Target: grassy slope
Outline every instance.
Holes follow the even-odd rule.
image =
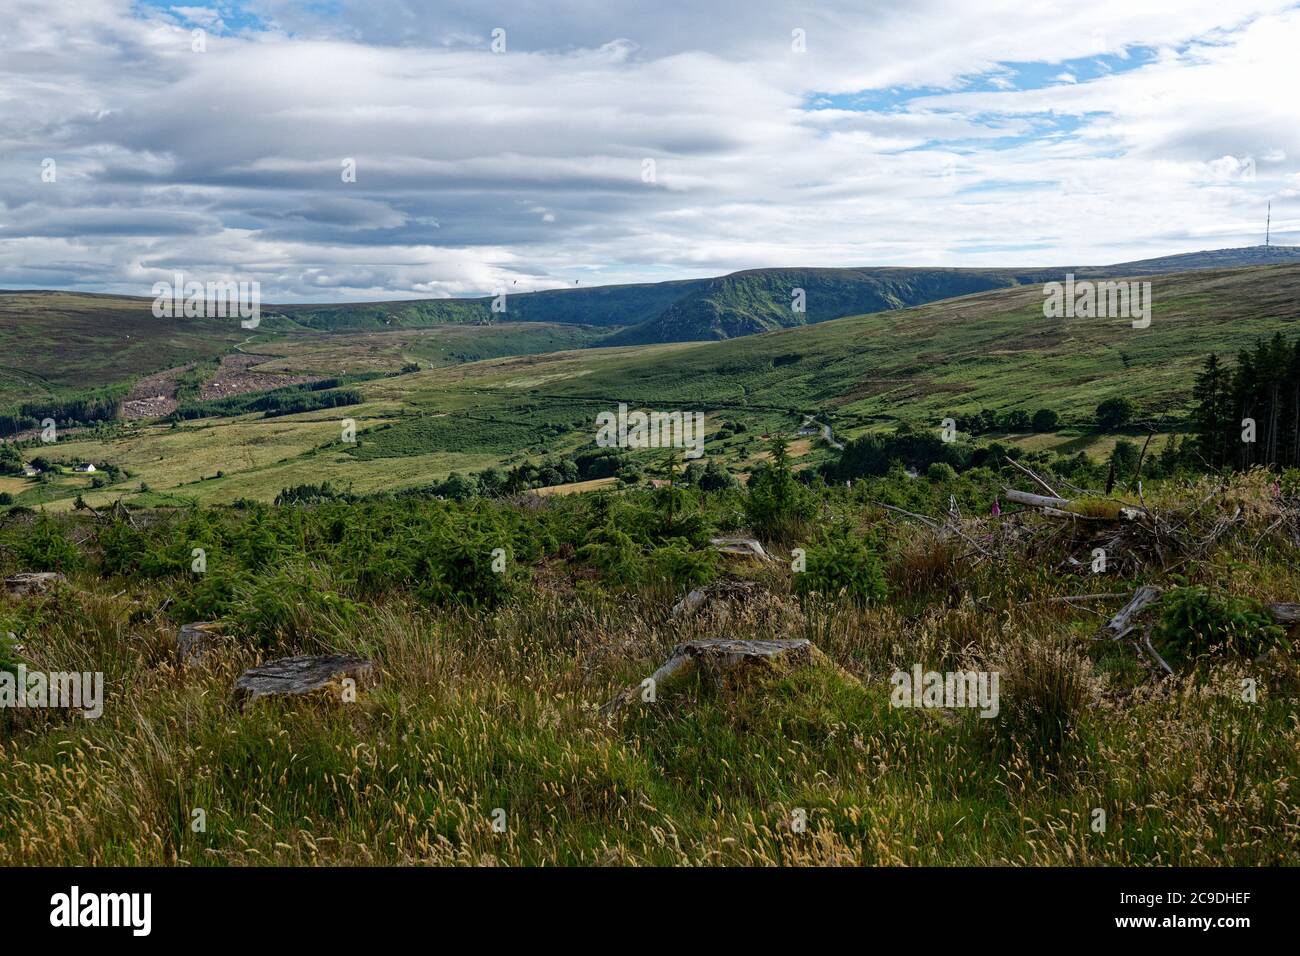
[[[1150,329],[1134,330],[1127,320],[1044,319],[1038,287],[1001,290],[904,310],[844,319],[731,341],[569,351],[460,364],[362,384],[363,406],[280,418],[192,422],[176,430],[148,425],[108,442],[65,439],[56,452],[63,459],[111,460],[137,473],[130,482],[86,498],[103,502],[145,480],[157,490],[174,489],[202,500],[229,501],[245,495],[269,499],[285,485],[327,479],[363,490],[426,483],[449,472],[574,450],[593,440],[595,415],[623,401],[659,408],[702,408],[718,419],[737,417],[751,425],[750,437],[766,430],[793,430],[805,411],[831,410],[843,438],[902,419],[938,427],[940,419],[987,406],[999,409],[1053,407],[1069,421],[1084,421],[1103,398],[1125,395],[1151,411],[1185,407],[1196,368],[1210,350],[1230,353],[1277,329],[1290,330],[1300,313],[1300,264],[1153,277],[1154,314]],[[344,416],[355,419],[359,427],[391,422],[391,429],[363,436],[357,448],[334,445]],[[342,351],[311,352],[333,369],[354,360],[344,338]],[[46,500],[70,499],[75,485],[43,491]],[[745,458],[742,437],[726,446],[733,459]],[[40,500],[34,489],[20,499],[26,504]],[[221,468],[226,477],[199,483]],[[285,366],[299,369],[310,362],[302,358]]]
[[[848,315],[882,311],[1019,284],[1033,276],[998,270],[918,269],[767,269],[741,272],[712,280],[656,317],[611,337],[608,344],[622,345],[660,342],[726,339],[839,318]],[[805,312],[796,312],[792,306],[795,289],[803,289]]]
[[[304,335],[310,344],[318,333],[341,332],[353,334],[421,329],[448,340],[410,341],[409,356],[435,362],[541,352],[597,344],[620,345],[730,338],[858,314],[897,309],[974,292],[1059,278],[1063,269],[1006,269],[990,270],[883,268],[879,269],[759,269],[717,278],[510,294],[505,315],[490,313],[491,299],[448,299],[346,304],[264,306],[262,326],[252,336],[231,319],[158,319],[151,316],[151,299],[61,292],[0,292],[0,406],[69,390],[127,382],[145,374],[219,355],[240,342],[260,343],[289,335]],[[1106,267],[1074,268],[1078,276],[1135,275],[1300,260],[1300,248],[1259,247],[1195,253]],[[791,310],[791,289],[805,289],[807,312]],[[542,323],[548,331],[526,332],[526,323]],[[477,331],[478,324],[490,320],[497,331]],[[357,344],[372,350],[374,341]]]
[[[985,406],[1003,409],[1053,407],[1067,415],[1082,416],[1105,398],[1123,394],[1148,407],[1179,406],[1187,400],[1193,371],[1211,350],[1230,354],[1264,334],[1292,326],[1300,314],[1300,264],[1239,270],[1198,272],[1152,279],[1153,317],[1150,328],[1137,331],[1124,319],[1049,319],[1044,317],[1039,286],[980,294],[900,311],[861,316],[729,342],[701,344],[645,361],[614,360],[583,379],[581,390],[669,403],[735,401],[806,409],[828,404],[843,413],[929,421]],[[546,385],[544,393],[572,390]]]
[[[309,541],[311,566],[210,544],[208,574],[245,559],[256,573],[236,599],[226,642],[197,668],[174,664],[176,623],[160,612],[202,585],[188,572],[157,579],[98,575],[93,557],[62,592],[25,600],[0,595],[4,626],[20,634],[31,664],[47,670],[102,669],[108,689],[99,720],[26,710],[0,726],[0,865],[534,864],[959,865],[1284,865],[1296,861],[1300,739],[1294,702],[1300,676],[1294,654],[1215,659],[1198,680],[1151,681],[1125,644],[1093,639],[1115,600],[1081,608],[1047,598],[1084,592],[1132,593],[1133,579],[1057,570],[1065,553],[1087,554],[1094,530],[1037,516],[967,519],[968,534],[1004,542],[987,562],[867,505],[869,489],[828,491],[821,504],[881,545],[888,557],[890,601],[870,608],[793,599],[787,555],[757,573],[774,597],[729,612],[713,609],[681,621],[664,618],[675,589],[649,581],[625,592],[556,554],[524,570],[529,582],[513,601],[490,613],[432,605],[407,589],[358,594],[346,563],[375,514],[358,508],[300,517],[316,532],[283,534],[287,549]],[[1201,514],[1209,486],[1154,492],[1149,500],[1197,542],[1241,503],[1245,516],[1185,570],[1197,583],[1268,601],[1300,588],[1300,552],[1263,477],[1238,479]],[[634,702],[617,721],[605,722],[596,708],[652,671],[679,641],[718,635],[811,639],[825,657],[786,673],[662,684],[653,705]],[[381,680],[347,705],[330,695],[236,711],[228,695],[238,673],[260,659],[329,648],[373,657]],[[933,670],[996,669],[1001,679],[999,716],[890,707],[889,674],[916,664]],[[576,535],[602,520],[591,499],[563,498],[553,526]],[[998,745],[1055,733],[1042,708],[1069,726],[1056,761]],[[3,527],[0,572],[12,572],[29,527]],[[356,597],[360,617],[345,619],[302,592]],[[98,528],[83,516],[69,534],[91,553]],[[161,538],[187,555],[195,532],[179,526]],[[281,590],[292,607],[290,632],[273,631]],[[1258,681],[1258,702],[1242,700],[1242,677]],[[1154,565],[1138,580],[1171,583]],[[492,831],[494,809],[505,810],[505,832]],[[1095,809],[1106,811],[1105,832],[1092,831]],[[339,543],[319,529],[347,524]],[[421,515],[451,507],[425,500]],[[207,827],[189,826],[200,807]],[[791,825],[804,810],[806,833]]]
[[[162,319],[152,316],[152,300],[62,292],[0,293],[0,407],[69,390],[110,384],[220,353],[250,336],[234,319]]]
[[[778,268],[747,270],[716,278],[528,293],[509,288],[508,314],[512,320],[629,326],[612,332],[605,344],[621,345],[726,339],[847,316],[907,307],[975,292],[1060,279],[1067,270],[1084,277],[1167,274],[1189,270],[1300,262],[1300,247],[1250,247],[1191,253],[1115,265],[1048,268],[958,269],[889,267],[848,269]],[[478,322],[490,316],[490,298],[276,307],[298,323],[320,329],[365,329],[424,326],[438,322]],[[793,289],[804,289],[806,312],[796,312],[791,308]]]
[[[346,371],[390,370],[413,360],[426,364],[449,364],[511,354],[527,354],[586,346],[611,330],[567,322],[496,322],[490,325],[450,325],[392,331],[360,332],[338,335],[305,327],[267,310],[256,332],[241,328],[237,319],[156,319],[151,312],[152,299],[56,292],[14,292],[0,294],[0,409],[28,400],[117,383],[128,383],[142,376],[193,361],[212,359],[240,345],[252,353],[266,351],[286,358],[270,370],[330,374]]]
[[[360,330],[399,327],[421,327],[441,323],[474,323],[491,319],[530,322],[550,322],[608,327],[629,325],[647,321],[708,280],[680,280],[666,282],[527,292],[513,286],[507,289],[504,313],[492,313],[493,298],[415,300],[318,305],[312,304],[275,306],[274,310],[307,327],[322,330]]]

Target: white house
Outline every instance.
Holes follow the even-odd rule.
[[[75,466],[75,471],[82,473],[92,473],[96,471],[95,466],[91,463],[83,463]]]

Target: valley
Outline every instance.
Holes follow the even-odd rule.
[[[795,433],[810,413],[833,428],[840,441],[905,422],[934,429],[942,419],[989,408],[1002,412],[1050,407],[1063,421],[1056,435],[1008,434],[1027,448],[1105,454],[1116,438],[1089,430],[1093,408],[1108,398],[1127,397],[1162,431],[1174,426],[1186,413],[1195,370],[1211,350],[1228,356],[1263,335],[1291,328],[1299,315],[1300,264],[1203,270],[1151,277],[1153,320],[1142,330],[1123,318],[1045,318],[1041,286],[1018,286],[734,339],[600,348],[590,326],[518,323],[343,332],[263,329],[232,344],[195,394],[199,399],[349,375],[362,401],[344,406],[267,418],[257,413],[179,421],[137,419],[68,432],[43,454],[58,461],[112,463],[128,476],[94,489],[83,475],[30,483],[16,495],[17,504],[70,508],[78,494],[94,508],[122,497],[133,503],[229,503],[244,498],[270,500],[284,487],[323,480],[362,493],[422,486],[451,474],[575,453],[594,444],[597,415],[623,402],[659,410],[701,410],[709,416],[707,454],[741,476],[761,458],[761,434]],[[803,466],[825,459],[835,450],[818,436],[797,450]],[[341,442],[344,419],[355,423],[357,444]],[[743,422],[745,433],[720,435],[724,419]],[[206,340],[207,350],[223,346],[219,337]]]

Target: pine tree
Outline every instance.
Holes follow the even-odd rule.
[[[1229,392],[1229,374],[1221,364],[1216,354],[1211,354],[1206,361],[1203,371],[1197,376],[1192,395],[1197,404],[1192,416],[1193,429],[1200,454],[1210,466],[1217,468],[1227,464],[1228,452],[1228,437],[1231,426],[1232,397]]]

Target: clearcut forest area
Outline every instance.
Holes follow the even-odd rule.
[[[662,289],[563,292],[582,308],[494,318],[397,304],[275,309],[256,331],[152,316],[147,302],[52,292],[0,296],[13,353],[25,357],[9,388],[0,533],[5,671],[103,671],[100,717],[26,707],[3,710],[0,860],[13,864],[559,864],[1260,865],[1295,859],[1299,668],[1292,633],[1300,590],[1300,349],[1294,329],[1300,262],[1279,248],[1195,257],[1152,279],[1154,321],[1044,315],[1044,285],[1019,282],[960,294],[753,334],[609,345],[640,317],[614,318]],[[623,411],[698,410],[700,433],[679,446],[602,443],[598,423]],[[39,337],[82,341],[75,374],[42,356]],[[135,352],[89,334],[109,324],[152,346]],[[687,286],[748,288],[748,273]],[[1254,443],[1237,435],[1243,412],[1260,422]],[[759,281],[745,302],[789,276]]]

